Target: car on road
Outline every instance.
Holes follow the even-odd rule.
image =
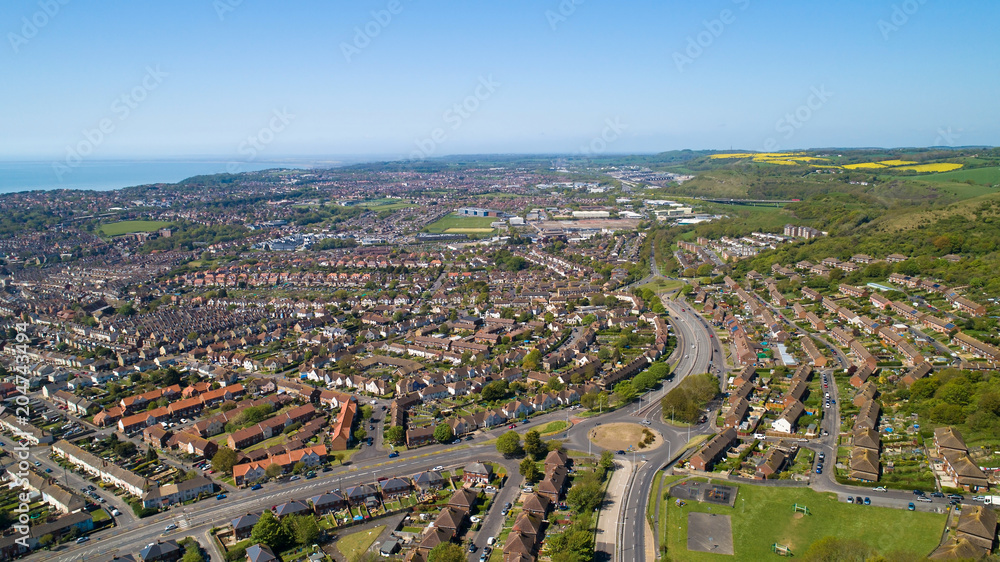
[[[823,473],[822,468],[822,466],[818,466],[815,470],[815,474],[820,475]]]
[[[917,497],[917,501],[927,502],[931,502],[933,501],[931,498],[922,495]]]
[[[915,509],[915,505],[913,502],[909,502],[908,505],[908,510],[910,511],[914,511]]]
[[[113,508],[111,512],[111,515],[116,517],[121,516],[121,512],[116,508]]]
[[[296,481],[300,479],[300,476],[296,475],[292,475],[289,479],[289,481]]]
[[[42,465],[41,464],[39,461],[35,461],[34,464],[34,466],[38,467]]]
[[[170,524],[165,527],[165,532],[169,532],[177,529],[177,525],[175,524]]]
[[[883,486],[877,486],[879,487],[875,487],[871,490],[875,491],[880,492],[887,492],[887,489]]]
[[[89,541],[91,539],[87,536],[85,536],[78,538],[76,541],[77,544],[82,544]]]
[[[507,427],[510,429],[515,429],[517,426],[515,424],[511,424]]]
[[[474,553],[477,549],[476,545],[475,544],[470,542],[469,546],[468,547],[468,552],[470,553]]]
[[[445,468],[441,465],[437,465],[439,466],[435,466],[432,470],[436,471],[440,471],[444,469]]]
[[[964,496],[960,494],[949,494],[947,497],[952,500],[959,500],[959,501],[964,499]]]
[[[925,494],[922,490],[914,489],[913,492],[913,494],[918,496],[922,496]]]
[[[933,492],[931,495],[931,497],[939,498],[943,498],[946,496],[941,492]]]
[[[395,458],[399,456],[399,453],[395,451],[393,451],[389,453],[388,458]]]
[[[645,419],[641,421],[642,425],[647,425],[647,426],[651,425],[651,421]]]
[[[317,476],[315,472],[313,471],[309,471],[305,476],[306,479],[312,479],[316,477]]]
[[[263,488],[263,486],[262,485],[258,483],[259,484],[255,484],[249,488],[253,491],[259,490]]]
[[[51,473],[52,471],[52,469],[50,468],[46,468],[45,471],[47,473]]]
[[[625,451],[623,450],[618,450],[617,449],[616,454],[620,455],[624,455],[625,453]]]
[[[227,498],[225,497],[227,497],[225,493],[221,493],[216,496],[217,501],[218,500],[222,500]]]
[[[978,502],[982,502],[985,500],[985,496],[974,496],[973,495],[972,500]]]

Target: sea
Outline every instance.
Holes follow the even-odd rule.
[[[83,161],[71,168],[64,166],[63,162],[39,161],[22,162],[14,161],[0,161],[0,194],[39,190],[69,189],[76,190],[111,190],[139,185],[159,183],[175,183],[194,176],[234,172],[246,172],[277,168],[303,168],[307,166],[285,162],[265,161],[233,164],[225,161],[183,161],[124,160],[120,161]]]

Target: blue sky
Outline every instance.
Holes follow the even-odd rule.
[[[617,153],[709,148],[780,149],[835,146],[906,146],[996,144],[1000,127],[1000,40],[995,30],[1000,4],[988,0],[946,3],[939,0],[807,2],[748,0],[671,1],[515,0],[484,2],[397,0],[264,2],[257,0],[177,0],[170,2],[71,0],[10,0],[0,5],[0,70],[0,159],[61,158],[77,148],[93,159],[209,156],[250,159],[337,155],[432,156],[461,153],[581,152],[593,148]]]

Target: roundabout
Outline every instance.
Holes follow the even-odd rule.
[[[606,450],[614,451],[618,450],[644,452],[655,450],[665,444],[662,435],[656,430],[636,423],[610,423],[600,425],[590,430],[587,438],[596,445]]]

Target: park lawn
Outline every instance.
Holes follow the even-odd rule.
[[[453,214],[449,214],[434,222],[425,227],[424,232],[432,233],[457,232],[451,229],[466,230],[476,232],[480,229],[490,229],[486,232],[492,232],[491,224],[501,219],[495,217],[467,217]]]
[[[909,551],[925,557],[937,547],[945,525],[946,515],[873,506],[859,506],[838,501],[835,494],[815,492],[807,488],[788,488],[740,485],[735,508],[692,502],[678,508],[671,498],[669,508],[668,556],[672,559],[694,561],[720,559],[726,556],[687,551],[688,512],[731,514],[735,557],[740,560],[758,560],[774,558],[770,547],[776,543],[788,546],[796,557],[803,555],[812,543],[826,536],[860,540],[882,554],[897,551]],[[811,514],[796,518],[793,512],[793,504],[808,506]]]
[[[107,236],[117,236],[130,233],[141,232],[152,232],[171,224],[170,222],[158,221],[136,220],[134,221],[123,221],[102,225],[101,228],[102,233]]]
[[[337,541],[336,545],[338,549],[349,561],[354,560],[366,552],[385,528],[383,525],[366,531],[362,531],[347,535]]]

